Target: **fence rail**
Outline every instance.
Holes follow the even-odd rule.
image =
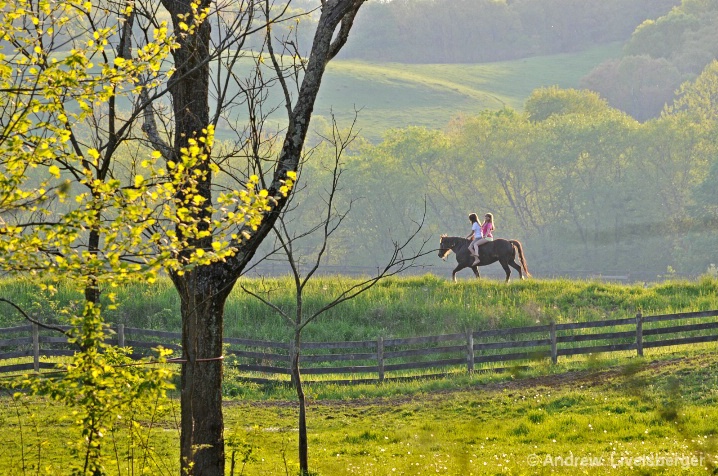
[[[402,338],[379,338],[375,340],[340,342],[305,342],[301,348],[301,370],[303,375],[333,375],[341,378],[332,381],[337,383],[376,382],[407,377],[408,372],[415,378],[465,370],[471,373],[481,367],[492,370],[491,364],[549,359],[555,365],[559,357],[586,354],[634,351],[641,357],[645,349],[718,341],[718,310],[648,316],[605,320],[474,331],[452,334]],[[293,346],[287,343],[238,338],[226,338],[227,349],[225,361],[242,379],[261,383],[287,380],[290,374],[289,364]],[[0,360],[32,358],[32,362],[0,366],[0,373],[55,369],[55,365],[40,358],[73,355],[65,339],[31,324],[0,330]],[[140,329],[117,325],[109,342],[122,347],[132,347],[134,359],[147,355],[150,349],[161,346],[181,352],[181,333]]]

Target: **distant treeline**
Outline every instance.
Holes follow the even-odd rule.
[[[681,4],[681,0],[608,0],[596,1],[574,0],[373,0],[363,6],[354,23],[350,40],[340,54],[340,58],[407,63],[477,63],[516,59],[525,57],[575,52],[599,44],[628,41],[637,27],[647,20],[655,20],[667,14],[674,7]],[[311,33],[318,12],[316,2],[309,0],[293,0],[290,5],[297,11],[313,12],[312,16],[301,18],[298,25],[288,24],[275,26],[275,36],[299,34],[299,44],[307,49],[311,43]]]
[[[640,120],[656,117],[661,113],[665,104],[670,104],[674,92],[683,81],[695,78],[710,62],[718,57],[718,0],[684,0],[682,4],[655,21],[647,20],[638,27],[624,48],[624,56],[619,59],[608,61],[599,66],[582,80],[581,86],[600,93],[612,105]]]
[[[395,0],[368,2],[357,17],[351,40],[341,54],[346,58],[415,63],[473,63],[515,59],[525,57],[578,51],[596,44],[628,40],[635,29],[645,20],[659,18],[681,2],[674,0],[603,0],[599,1],[567,0]]]
[[[527,101],[524,113],[512,110],[489,111],[455,120],[444,132],[415,127],[388,132],[380,144],[355,142],[350,156],[344,159],[345,172],[340,188],[344,203],[335,202],[336,209],[352,208],[351,215],[333,235],[326,264],[379,265],[392,250],[392,241],[405,238],[426,209],[426,223],[418,238],[429,240],[428,250],[436,247],[440,233],[466,236],[470,230],[467,214],[491,212],[496,216],[497,236],[522,240],[532,273],[590,269],[596,272],[704,273],[718,261],[718,132],[718,61],[712,63],[694,82],[685,84],[674,106],[659,118],[642,123],[611,107],[594,92],[553,88],[538,89]],[[320,160],[311,160],[303,176],[311,188],[301,193],[302,226],[310,227],[324,205],[327,172]],[[319,149],[314,152],[330,161],[334,152]],[[424,261],[436,264],[439,260],[433,252]]]

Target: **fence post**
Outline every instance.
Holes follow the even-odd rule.
[[[643,328],[642,330],[643,324],[643,317],[641,312],[638,312],[636,316],[636,340],[637,356],[643,356]]]
[[[472,374],[474,371],[474,348],[473,337],[473,333],[470,329],[466,331],[467,345],[466,349],[467,353],[467,369],[469,374]]]
[[[39,346],[39,326],[33,322],[32,327],[33,353],[34,372],[39,372],[40,369],[39,362],[40,351]]]
[[[556,323],[553,319],[550,324],[550,332],[551,352],[551,359],[553,365],[557,364],[557,342],[556,327]]]
[[[378,374],[378,378],[379,382],[383,382],[385,377],[384,360],[384,341],[383,336],[379,336],[377,340],[377,358]]]
[[[119,324],[118,323],[117,328],[118,347],[125,347],[125,341],[124,324]]]

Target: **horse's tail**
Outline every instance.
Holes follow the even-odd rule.
[[[517,240],[509,240],[516,249],[518,253],[524,273],[527,277],[531,277],[531,275],[528,270],[526,261],[521,243]]]

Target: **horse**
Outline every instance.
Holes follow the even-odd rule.
[[[528,270],[521,243],[517,240],[496,239],[479,246],[479,253],[480,263],[474,267],[473,263],[474,259],[471,255],[468,248],[471,240],[461,237],[452,237],[445,235],[441,235],[438,256],[445,261],[450,251],[455,253],[458,265],[452,272],[452,280],[456,282],[456,273],[467,267],[471,268],[477,278],[481,277],[477,266],[485,266],[498,261],[506,272],[506,283],[509,283],[511,272],[509,265],[518,271],[521,279],[531,276]],[[521,263],[521,267],[516,261],[517,252]]]

